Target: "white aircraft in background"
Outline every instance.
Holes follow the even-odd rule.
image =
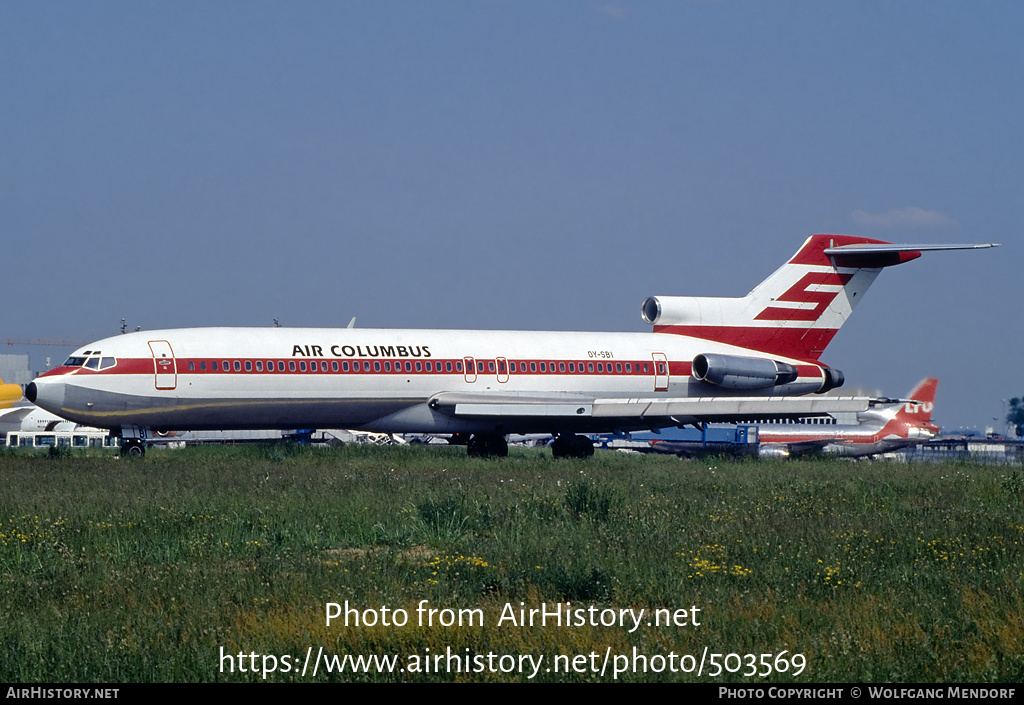
[[[3,445],[7,433],[30,432],[57,432],[68,433],[76,431],[100,431],[101,429],[89,427],[68,420],[36,406],[27,405],[0,410],[0,445]]]
[[[938,380],[934,378],[927,378],[918,384],[908,395],[909,401],[886,404],[876,404],[867,411],[857,414],[858,423],[854,425],[835,425],[811,423],[791,424],[763,424],[758,427],[759,453],[762,457],[781,457],[817,452],[852,457],[871,456],[922,443],[938,436],[939,428],[931,420]]]
[[[27,399],[65,418],[109,429],[123,438],[123,452],[142,455],[148,435],[159,431],[270,428],[347,428],[369,432],[449,434],[467,438],[470,455],[507,455],[506,434],[551,433],[555,456],[585,456],[593,453],[592,442],[580,433],[625,432],[708,422],[867,410],[867,399],[801,396],[841,386],[844,375],[817,360],[881,269],[917,258],[923,250],[974,249],[994,245],[897,245],[855,236],[814,235],[788,261],[744,298],[652,297],[642,303],[642,316],[654,326],[654,333],[252,328],[200,328],[135,332],[105,339],[75,351],[64,364],[40,376],[26,388]]]

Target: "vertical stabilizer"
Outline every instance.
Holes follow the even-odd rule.
[[[808,238],[793,257],[743,298],[704,297],[650,297],[642,306],[643,319],[654,325],[654,331],[695,337],[791,358],[816,361],[859,302],[882,268],[914,260],[925,250],[972,249],[993,245],[898,245],[856,236],[819,234]]]
[[[934,378],[925,378],[909,393],[908,398],[913,401],[905,403],[895,418],[911,424],[921,426],[930,425],[934,406],[938,380]]]

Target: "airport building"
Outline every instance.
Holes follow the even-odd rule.
[[[0,354],[0,378],[4,383],[13,384],[18,384],[24,387],[33,380],[36,375],[29,367],[29,354]]]

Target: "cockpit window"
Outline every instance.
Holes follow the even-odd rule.
[[[63,366],[68,367],[83,367],[93,370],[103,370],[115,366],[116,362],[116,358],[112,357],[101,357],[99,351],[94,354],[88,354],[80,356],[74,356],[70,357],[64,362]]]

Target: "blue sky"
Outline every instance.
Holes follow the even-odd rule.
[[[563,2],[0,2],[0,221],[4,256],[2,338],[91,340],[116,333],[122,316],[132,328],[234,325],[343,326],[355,315],[359,326],[645,331],[638,307],[647,295],[743,295],[784,261],[813,232],[852,233],[898,242],[1003,242],[1000,250],[931,254],[884,272],[822,359],[847,375],[848,385],[900,396],[924,376],[940,377],[936,419],[943,425],[984,427],[1003,414],[1003,398],[1023,395],[1020,256],[1024,179],[1024,5],[1008,2]],[[14,346],[6,351],[58,356],[66,352]]]

